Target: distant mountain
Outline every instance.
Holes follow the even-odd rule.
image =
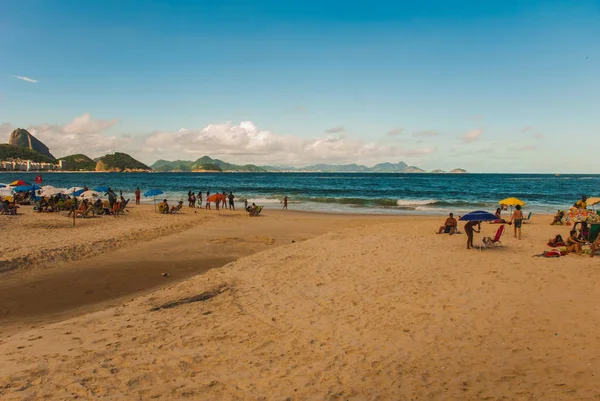
[[[194,161],[188,161],[178,160],[172,161],[158,160],[150,167],[157,172],[187,172],[203,170],[201,166],[212,165],[218,166],[224,172],[320,172],[345,173],[425,173],[424,169],[414,166],[410,166],[401,161],[397,163],[380,163],[372,167],[368,167],[363,165],[353,164],[340,165],[318,164],[304,167],[282,166],[258,166],[250,164],[244,165],[239,165],[233,164],[217,159],[213,159],[208,156],[204,156]],[[434,170],[435,173],[443,173],[443,170]],[[462,169],[457,169],[455,172]]]
[[[461,168],[456,168],[458,169],[454,169],[449,172],[449,173],[456,174],[463,174],[467,173],[467,171]]]
[[[54,161],[55,157],[51,154],[48,147],[36,138],[25,129],[17,128],[10,135],[9,139],[8,144],[21,147],[27,148],[31,150],[35,151],[41,154]]]
[[[87,156],[82,154],[76,154],[74,155],[66,156],[59,159],[60,162],[62,160],[63,170],[76,171],[95,171],[97,163],[93,160]]]
[[[151,171],[151,168],[135,159],[129,155],[124,153],[116,152],[113,154],[109,154],[102,157],[97,161],[95,169],[96,171],[115,172],[122,172],[145,171]]]
[[[219,171],[238,172],[264,172],[268,170],[251,164],[243,165],[236,165],[217,159],[213,159],[208,156],[204,156],[194,161],[188,161],[178,160],[174,161],[158,160],[151,166],[154,171],[161,172],[188,172],[201,170],[208,165],[213,165],[218,167]]]
[[[436,170],[432,170],[431,173],[434,174],[441,174],[446,173],[446,171],[439,169],[434,169]]]
[[[7,144],[0,144],[0,160],[30,160],[34,162],[41,162],[56,163],[55,159],[42,154],[28,148],[15,145]]]

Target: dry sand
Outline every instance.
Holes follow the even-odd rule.
[[[102,258],[120,254],[118,259],[159,258],[171,239],[178,237],[176,258],[182,265],[200,256],[194,246],[203,241],[215,248],[245,244],[232,258],[251,254],[225,266],[104,309],[56,322],[38,322],[39,327],[22,328],[0,340],[0,398],[5,399],[166,399],[512,399],[600,399],[600,336],[594,330],[600,325],[599,296],[600,259],[571,255],[557,259],[531,258],[545,248],[546,239],[569,229],[547,226],[548,217],[534,217],[532,224],[524,226],[524,240],[518,241],[507,232],[501,248],[479,251],[465,249],[465,235],[433,235],[443,219],[427,217],[374,218],[273,212],[258,219],[238,218],[236,225],[202,241],[194,240],[192,230],[80,261],[102,270]],[[41,273],[53,275],[68,268],[61,265]],[[492,235],[498,226],[484,225],[484,234]],[[252,224],[262,224],[260,236],[252,234]],[[305,241],[290,242],[295,233]],[[263,239],[248,246],[248,238]],[[19,271],[11,279],[19,281]],[[14,329],[14,320],[7,327]]]

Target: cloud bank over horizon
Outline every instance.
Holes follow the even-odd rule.
[[[135,135],[119,135],[108,132],[119,123],[118,119],[105,120],[95,119],[87,112],[64,125],[49,124],[33,125],[26,128],[29,132],[47,145],[55,156],[59,157],[79,153],[94,157],[117,151],[128,153],[142,161],[150,164],[159,159],[175,160],[180,159],[194,160],[204,155],[219,158],[238,163],[246,163],[303,166],[316,163],[328,163],[333,164],[354,163],[375,164],[380,162],[405,160],[411,163],[436,152],[438,148],[433,144],[416,147],[394,144],[362,141],[357,139],[328,133],[320,137],[304,138],[282,134],[260,129],[251,121],[242,121],[237,125],[230,122],[214,124],[210,124],[201,129],[182,128],[174,131],[156,131]],[[9,135],[16,127],[9,123],[0,124],[0,140],[6,143]]]

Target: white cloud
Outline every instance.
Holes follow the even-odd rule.
[[[28,77],[22,76],[14,76],[14,78],[25,81],[31,83],[38,83],[38,80],[33,79]]]
[[[76,117],[72,122],[68,124],[63,127],[63,132],[71,134],[90,134],[95,133],[106,130],[119,123],[119,119],[105,120],[95,120],[90,116],[91,115],[87,113],[79,117]]]
[[[435,131],[431,130],[424,130],[426,131],[421,131],[415,132],[411,135],[414,137],[435,137],[439,135],[439,133]]]
[[[474,130],[469,131],[462,136],[461,137],[462,142],[465,143],[470,143],[475,141],[480,137],[484,130],[480,129],[476,129]]]
[[[326,130],[324,131],[327,133],[339,133],[344,131],[344,126],[336,126],[338,127],[333,127]]]
[[[375,161],[394,160],[404,157],[420,157],[435,152],[435,148],[430,147],[414,149],[392,146],[387,146],[330,135],[323,138],[309,139],[280,135],[258,129],[252,122],[247,121],[234,126],[231,122],[221,124],[212,124],[201,130],[186,129],[175,132],[155,132],[146,137],[142,149],[147,159],[165,158],[169,159],[184,158],[194,159],[205,154],[239,163],[243,162],[265,164],[287,164],[302,165],[318,162],[341,163],[359,161]]]
[[[169,160],[182,159],[194,160],[203,155],[220,158],[235,163],[280,164],[302,166],[319,162],[332,163],[346,163],[350,162],[373,163],[384,161],[397,161],[407,158],[420,158],[436,152],[437,148],[430,146],[407,148],[400,146],[391,146],[334,135],[310,139],[278,134],[260,129],[251,121],[245,121],[237,125],[230,123],[211,124],[202,129],[183,128],[171,131],[157,131],[142,135],[109,135],[107,130],[117,124],[118,120],[96,120],[85,114],[64,125],[53,125],[45,124],[26,127],[29,131],[47,145],[52,153],[58,157],[78,153],[83,153],[91,157],[95,157],[116,151],[126,152],[147,163],[151,163],[160,158]],[[8,134],[15,128],[9,124],[1,124],[0,134],[8,138]]]
[[[543,134],[539,133],[537,133],[532,136],[532,137],[536,139],[542,139],[544,138]]]
[[[76,153],[83,153],[91,157],[94,157],[119,150],[133,141],[130,139],[107,135],[103,131],[117,124],[118,120],[93,120],[89,114],[85,114],[64,125],[53,125],[49,124],[33,125],[26,127],[29,132],[49,147],[53,155],[60,157]],[[9,135],[15,128],[11,124],[5,123],[0,126],[0,138],[4,137],[6,142]]]
[[[404,130],[403,128],[394,128],[387,132],[388,137],[389,136],[397,136],[402,134]]]

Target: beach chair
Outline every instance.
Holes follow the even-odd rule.
[[[117,214],[124,214],[126,210],[125,210],[130,200],[131,199],[127,199],[125,202],[121,202],[119,210],[118,209]]]
[[[502,246],[501,239],[501,237],[504,231],[505,225],[501,225],[498,229],[494,238],[489,237],[485,237],[482,239],[483,243],[484,243],[483,248],[493,248],[497,246]]]
[[[170,213],[173,214],[182,214],[183,203],[178,203],[178,205],[174,207]]]
[[[527,217],[523,219],[522,223],[529,223],[531,219],[532,213],[533,212],[529,212],[528,216]]]

